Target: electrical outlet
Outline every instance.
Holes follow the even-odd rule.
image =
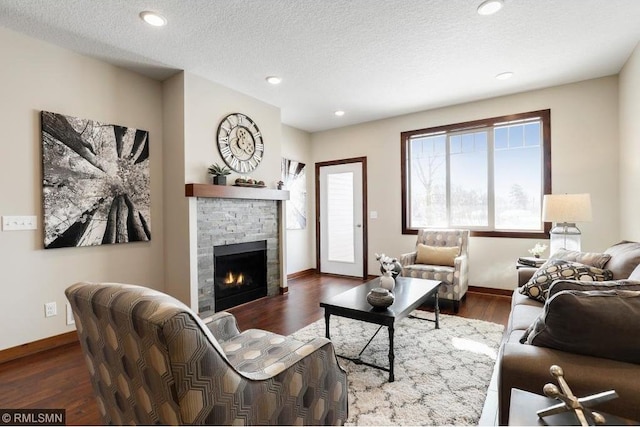
[[[56,302],[48,302],[50,303],[45,303],[45,317],[49,317],[56,316],[57,314],[57,307]]]
[[[69,303],[67,301],[66,306],[66,321],[67,325],[71,325],[75,324],[75,320],[74,318],[72,309]]]

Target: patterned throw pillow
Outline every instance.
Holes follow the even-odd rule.
[[[604,268],[607,263],[610,259],[612,255],[605,253],[584,252],[568,250],[563,248],[556,251],[549,259],[558,259],[575,262],[599,268]]]
[[[520,288],[520,293],[540,302],[545,302],[549,286],[557,279],[571,279],[585,281],[600,281],[611,280],[613,276],[611,271],[590,266],[575,262],[556,259],[551,259],[535,272],[531,279],[525,285]]]

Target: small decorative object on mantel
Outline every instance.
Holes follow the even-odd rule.
[[[393,304],[395,298],[393,294],[388,290],[383,288],[377,287],[379,288],[373,288],[367,295],[367,302],[374,307],[379,308],[386,308]]]
[[[208,169],[209,174],[213,175],[213,185],[226,185],[226,176],[230,174],[231,170],[225,166],[221,166],[216,163],[210,165]]]
[[[260,180],[256,180],[252,178],[242,177],[240,177],[236,179],[234,184],[235,186],[246,187],[262,188],[266,187],[266,185],[264,181]]]
[[[393,278],[397,277],[402,271],[402,266],[396,258],[392,258],[383,254],[375,254],[376,258],[380,263],[380,270],[383,275],[386,271],[390,271]]]
[[[564,373],[561,367],[553,364],[550,368],[550,372],[553,377],[557,379],[560,388],[554,384],[548,383],[543,387],[543,391],[546,396],[557,399],[563,402],[544,409],[537,411],[537,414],[540,418],[569,411],[573,411],[577,419],[581,426],[590,426],[598,424],[604,424],[605,420],[604,416],[599,413],[591,411],[589,407],[618,397],[617,393],[613,390],[608,391],[581,398],[575,397],[564,378]]]
[[[539,243],[536,243],[534,247],[528,250],[528,252],[532,254],[535,258],[540,258],[540,257],[544,252],[547,248],[547,244],[542,244],[538,242]]]

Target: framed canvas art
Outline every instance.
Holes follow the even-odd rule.
[[[44,248],[53,248],[87,246],[144,241],[151,240],[150,221],[149,136],[147,131],[43,111],[41,115],[43,180],[44,232]]]
[[[281,166],[282,176],[282,180],[284,187],[290,191],[290,200],[286,202],[286,229],[306,229],[306,181],[305,164],[294,160],[283,158]]]

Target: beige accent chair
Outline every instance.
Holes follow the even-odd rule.
[[[401,255],[400,262],[403,267],[402,276],[443,281],[438,293],[439,298],[453,301],[454,312],[458,313],[460,301],[464,298],[468,289],[468,252],[469,230],[459,229],[421,229],[418,233],[416,245],[416,251]],[[453,266],[422,264],[416,262],[418,244],[436,247],[459,247],[459,253],[454,259]]]
[[[193,425],[342,425],[347,419],[347,376],[338,364],[331,341],[319,337],[306,343],[258,329],[239,332],[234,316],[223,311],[203,321],[184,304],[161,292],[138,286],[110,283],[78,283],[69,287],[65,293],[72,307],[81,344],[90,373],[99,408],[105,425]]]

